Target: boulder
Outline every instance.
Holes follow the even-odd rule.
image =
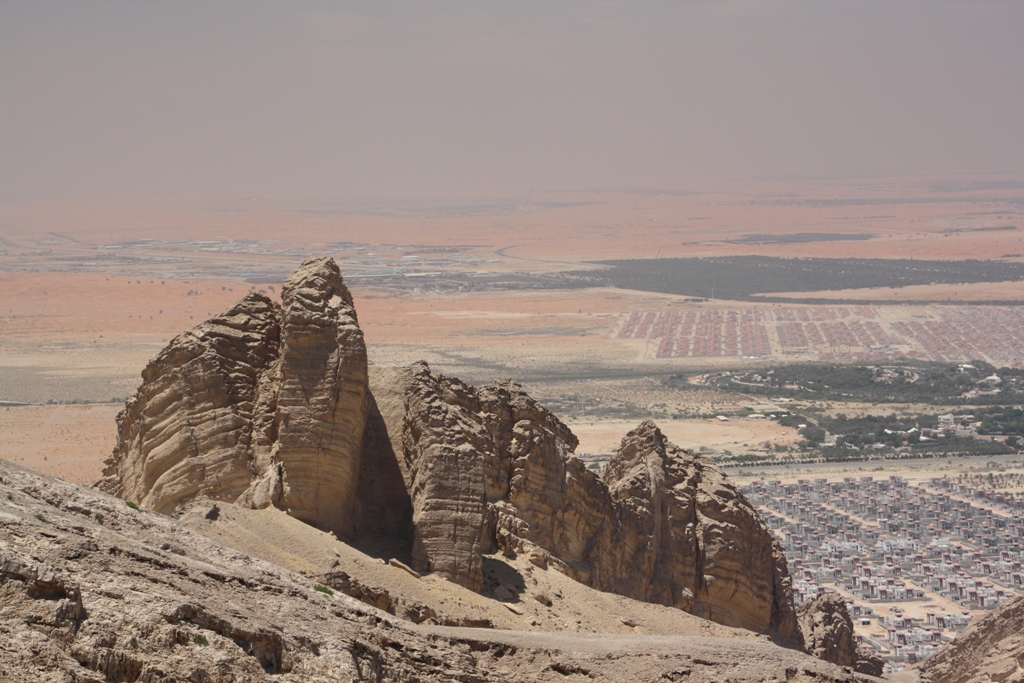
[[[843,598],[835,593],[827,593],[801,605],[797,611],[799,624],[803,637],[805,650],[810,654],[826,661],[843,666],[851,667],[858,672],[879,677],[883,674],[883,662],[878,656],[859,651],[854,638],[854,625]]]

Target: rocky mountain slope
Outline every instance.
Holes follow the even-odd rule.
[[[853,667],[856,671],[877,676],[882,676],[884,664],[880,657],[859,652],[854,637],[854,625],[843,598],[835,593],[827,593],[801,605],[797,612],[800,629],[804,638],[804,647],[807,652],[826,661]]]
[[[205,681],[209,683],[389,681],[629,681],[844,682],[875,680],[748,634],[737,638],[533,632],[449,627],[400,619],[280,566],[220,544],[178,520],[144,509],[135,510],[123,501],[0,461],[0,683],[93,683]],[[218,506],[209,504],[203,517],[216,524]],[[253,515],[274,512],[238,509]]]
[[[1019,683],[1024,680],[1024,598],[1019,597],[1002,605],[992,612],[971,622],[970,626],[950,642],[915,668],[924,683]]]
[[[204,497],[254,508],[272,506],[355,543],[376,543],[420,572],[431,572],[476,591],[484,587],[484,555],[494,550],[557,570],[593,588],[677,608],[725,624],[772,635],[777,641],[801,648],[784,554],[754,509],[713,465],[668,443],[653,423],[644,423],[625,438],[603,481],[571,455],[578,441],[568,428],[511,380],[477,388],[431,372],[425,364],[385,371],[369,367],[351,298],[332,259],[312,259],[286,280],[280,305],[254,294],[224,313],[175,338],[144,371],[142,385],[118,418],[119,438],[98,488],[166,514]]]

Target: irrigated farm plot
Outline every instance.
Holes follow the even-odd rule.
[[[811,357],[823,360],[852,359],[918,358],[939,361],[986,360],[998,365],[1019,364],[1024,358],[1024,308],[1011,306],[953,306],[899,307],[857,305],[853,306],[817,306],[732,309],[711,308],[683,311],[632,311],[621,316],[611,336],[616,339],[651,339],[647,355],[654,358],[721,357],[749,358],[779,356]]]

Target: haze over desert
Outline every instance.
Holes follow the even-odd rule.
[[[1024,4],[999,2],[784,2],[436,4],[390,0],[373,4],[7,1],[0,11],[0,682],[261,681],[784,681],[966,683],[1024,680],[1024,126]]]

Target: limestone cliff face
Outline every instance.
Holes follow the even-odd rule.
[[[805,651],[818,658],[838,665],[851,667],[858,672],[881,677],[884,664],[879,657],[859,652],[854,637],[854,626],[843,598],[836,594],[824,594],[812,601],[804,603],[798,610],[798,621],[804,640]]]
[[[487,433],[475,402],[475,391],[461,383],[432,375],[424,364],[415,368],[408,389],[402,434],[405,465],[413,507],[413,534],[412,557],[415,568],[436,572],[473,590],[482,587],[482,548],[485,514],[483,453],[488,449]]]
[[[258,506],[277,505],[299,518],[347,536],[353,531],[362,442],[368,407],[366,351],[350,296],[332,259],[312,259],[288,278],[282,291],[283,308],[260,294],[251,294],[224,313],[175,338],[143,372],[143,383],[118,417],[118,439],[98,488],[165,513],[198,496]]]
[[[250,487],[252,475],[250,464],[252,451],[274,437],[257,409],[266,368],[279,356],[280,318],[275,304],[261,294],[251,294],[226,312],[174,338],[143,371],[143,383],[117,418],[118,434],[113,455],[107,460],[100,489],[165,513],[198,494],[233,501]]]
[[[298,518],[349,536],[354,532],[354,513],[363,435],[367,414],[367,368],[366,349],[351,298],[334,260],[318,259],[306,263],[285,281],[282,294],[281,356],[277,372],[279,385],[276,403],[278,433],[276,458],[285,464],[287,483],[276,505]]]
[[[498,542],[507,548],[519,550],[531,542],[541,547],[574,578],[600,589],[675,607],[726,625],[775,634],[785,643],[798,643],[790,582],[783,552],[754,509],[714,465],[669,443],[653,422],[646,421],[627,435],[601,481],[573,457],[563,464],[564,478],[554,486],[524,488],[508,498],[513,509],[504,514],[527,522],[527,526],[499,522],[499,527],[509,531]],[[520,511],[551,508],[553,514],[529,516]],[[526,457],[522,471],[529,472],[532,458]],[[540,461],[548,459],[542,447]]]
[[[571,454],[578,443],[569,429],[512,381],[498,382],[478,389],[433,373],[422,363],[405,375],[405,412],[402,423],[405,469],[413,506],[413,559],[418,570],[437,571],[467,586],[479,586],[481,554],[494,546],[506,553],[526,553],[539,564],[547,564],[594,588],[679,608],[723,624],[771,633],[786,644],[801,647],[784,553],[754,509],[715,466],[669,443],[653,423],[647,421],[626,436],[603,481]],[[391,429],[399,428],[393,416]]]
[[[772,634],[781,642],[801,648],[784,554],[753,508],[714,465],[669,443],[653,423],[647,421],[626,436],[602,480],[572,455],[578,441],[569,428],[509,379],[478,388],[432,372],[424,363],[401,369],[370,368],[350,295],[332,259],[312,259],[284,282],[281,306],[255,293],[224,313],[175,338],[143,372],[143,383],[118,418],[118,442],[98,485],[103,490],[167,514],[200,495],[253,507],[277,506],[300,519],[348,538],[385,535],[393,546],[407,547],[414,568],[436,573],[477,591],[483,587],[483,555],[490,552],[521,553],[597,589],[674,607],[728,625]]]
[[[755,510],[717,467],[705,460],[668,442],[652,421],[645,421],[623,439],[619,450],[608,466],[604,477],[622,521],[624,541],[611,549],[620,574],[648,601],[671,605],[720,623],[761,631],[774,631],[791,640],[797,634],[790,587],[783,550]]]

